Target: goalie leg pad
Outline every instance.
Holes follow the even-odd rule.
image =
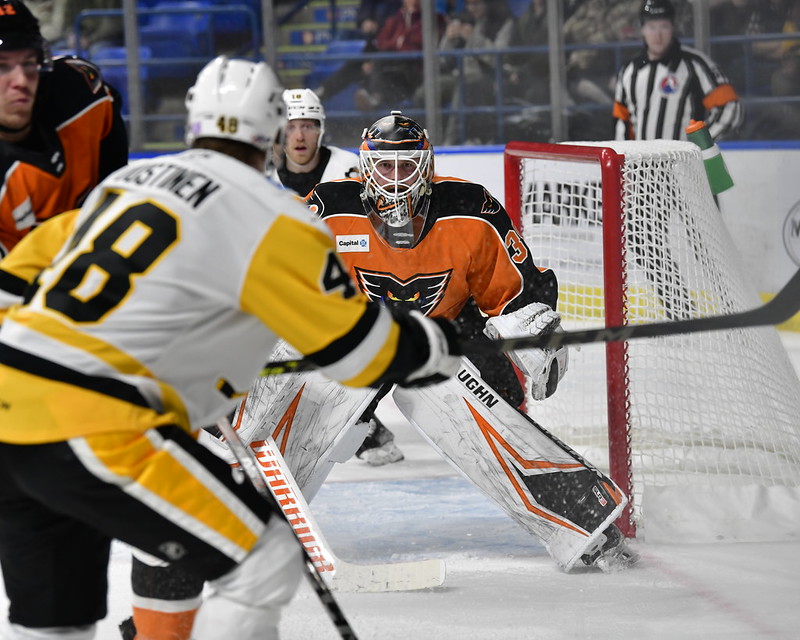
[[[254,383],[242,408],[237,412],[233,422],[242,441],[249,445],[273,438],[306,499],[310,502],[325,480],[336,462],[345,462],[353,456],[366,435],[369,424],[359,424],[360,417],[379,390],[368,388],[356,389],[342,386],[316,371],[302,374],[260,377]],[[235,458],[223,440],[201,430],[199,441],[230,463],[235,463]],[[272,359],[290,358],[296,355],[284,346],[273,352]]]
[[[524,528],[540,540],[557,563],[568,572],[624,509],[627,499],[612,481],[524,414],[508,404],[482,380],[476,368],[464,357],[459,374],[446,382],[429,387],[417,389],[396,388],[393,397],[400,411],[450,463]]]

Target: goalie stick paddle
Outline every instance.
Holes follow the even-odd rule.
[[[379,564],[358,564],[346,562],[337,557],[324,537],[322,531],[280,452],[278,445],[270,438],[250,443],[250,448],[256,457],[258,468],[298,537],[308,552],[316,569],[336,592],[377,592],[419,590],[440,586],[444,581],[446,572],[444,560],[435,559]]]
[[[328,586],[317,571],[314,561],[303,542],[297,537],[298,544],[302,549],[305,558],[306,574],[319,598],[343,640],[358,640],[354,631]],[[273,499],[278,500],[272,491],[269,485],[258,471],[255,458],[247,449],[226,417],[217,422],[218,427],[226,439],[239,464],[254,487],[265,496],[271,495]],[[289,524],[296,536],[295,529],[287,519]]]
[[[467,356],[478,353],[500,353],[523,349],[544,348],[556,349],[562,346],[593,343],[626,341],[634,339],[779,324],[787,320],[800,310],[800,269],[776,295],[766,304],[744,311],[729,314],[682,320],[559,332],[546,335],[526,336],[486,341],[464,341],[460,343],[463,354]],[[308,371],[318,368],[316,364],[307,359],[268,362],[261,372],[261,376]]]
[[[446,575],[446,566],[443,559],[429,559],[371,564],[346,562],[337,556],[326,539],[294,477],[273,438],[268,437],[245,444],[255,458],[255,470],[268,485],[284,515],[305,547],[317,571],[335,592],[350,592],[369,593],[419,590],[437,587],[443,585]],[[241,408],[236,423],[232,427],[244,444],[238,430],[244,414]],[[240,464],[234,455],[235,464]],[[232,454],[233,449],[225,445]]]

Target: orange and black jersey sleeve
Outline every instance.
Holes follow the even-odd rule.
[[[32,133],[22,143],[14,144],[0,141],[0,173],[2,181],[0,204],[0,256],[5,254],[33,227],[52,216],[79,206],[91,190],[107,175],[128,162],[128,141],[120,110],[119,94],[103,81],[99,71],[92,63],[73,57],[61,57],[54,60],[53,70],[42,74],[37,94]]]
[[[319,184],[305,201],[325,221],[334,234],[336,248],[358,286],[372,299],[389,304],[407,302],[431,317],[456,318],[471,296],[486,315],[493,316],[510,312],[534,302],[543,302],[555,308],[557,301],[557,281],[552,271],[539,269],[530,250],[515,229],[502,205],[481,185],[451,178],[438,178],[434,181],[430,208],[420,240],[413,248],[394,249],[381,239],[364,210],[360,200],[361,180],[345,180]]]

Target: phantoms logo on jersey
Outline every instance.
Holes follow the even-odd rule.
[[[365,234],[361,234],[357,235],[336,235],[335,240],[336,248],[339,253],[354,252],[369,252],[370,248],[369,235]]]
[[[360,288],[370,299],[388,304],[405,303],[409,304],[427,316],[431,314],[443,297],[452,274],[452,270],[434,274],[417,275],[407,280],[403,280],[390,273],[370,271],[355,266],[356,277]]]

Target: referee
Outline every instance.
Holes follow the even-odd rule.
[[[734,133],[742,123],[743,111],[734,88],[712,60],[700,51],[681,45],[675,34],[675,9],[669,0],[644,0],[640,13],[641,31],[646,46],[618,72],[613,112],[616,139],[686,139],[685,130],[692,119],[704,121],[713,139],[718,140]]]

